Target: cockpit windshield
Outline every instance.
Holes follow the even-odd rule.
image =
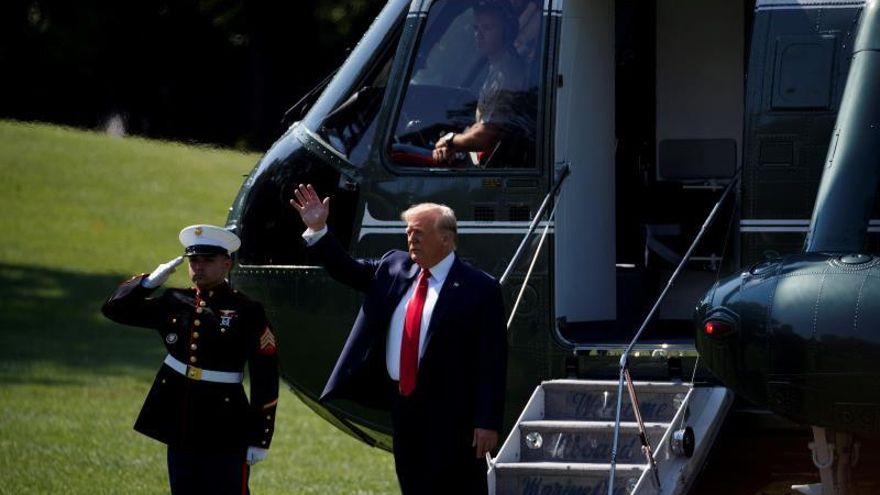
[[[431,6],[424,31],[420,39],[390,147],[392,160],[399,166],[442,168],[522,168],[535,166],[535,144],[540,61],[537,55],[541,39],[541,9],[534,0],[481,0],[477,1],[437,0]]]
[[[369,153],[376,127],[376,119],[388,81],[392,59],[402,30],[401,25],[409,1],[393,0],[387,5],[370,28],[305,118],[304,125],[328,145],[356,166],[361,166]]]

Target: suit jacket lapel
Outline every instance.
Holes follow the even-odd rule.
[[[420,270],[417,264],[410,261],[408,267],[404,266],[399,276],[394,277],[390,288],[389,289],[387,301],[389,302],[389,315],[394,312],[401,300],[409,289]]]
[[[438,325],[449,308],[454,307],[454,302],[460,289],[460,266],[461,262],[456,255],[442,287],[437,301],[433,309],[431,320],[428,327],[425,343],[425,348],[427,349],[431,338],[434,334]]]

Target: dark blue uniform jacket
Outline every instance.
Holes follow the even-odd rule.
[[[171,355],[179,361],[197,368],[215,371],[242,372],[247,361],[251,385],[249,402],[241,383],[219,383],[189,378],[163,364],[158,372],[135,425],[137,431],[169,445],[195,451],[217,451],[242,452],[249,446],[268,448],[272,439],[278,393],[278,364],[275,338],[261,305],[225,284],[208,291],[169,288],[156,297],[152,297],[154,290],[139,285],[144,276],[138,276],[120,285],[103,306],[104,315],[118,323],[155,329]]]

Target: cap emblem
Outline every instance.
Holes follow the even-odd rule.
[[[193,233],[197,236],[201,236],[203,232],[203,229],[200,227],[198,227],[194,229]]]

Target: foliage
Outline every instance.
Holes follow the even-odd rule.
[[[346,49],[353,46],[383,5],[365,0],[298,0],[294,2],[245,2],[241,0],[135,0],[117,3],[100,0],[8,0],[0,3],[0,64],[14,72],[14,77],[5,78],[0,96],[0,117],[45,121],[90,128],[102,128],[118,116],[129,133],[160,138],[263,149],[281,133],[279,122],[285,110],[345,59]]]

